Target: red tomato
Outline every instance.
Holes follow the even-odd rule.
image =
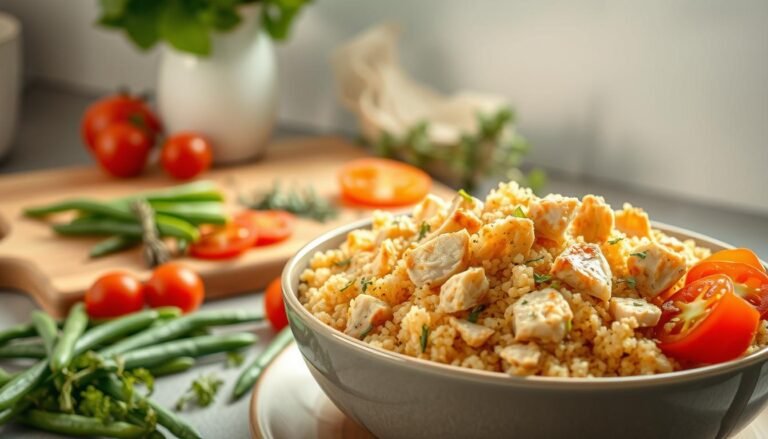
[[[765,267],[764,267],[756,254],[750,250],[745,248],[738,248],[734,249],[728,249],[717,252],[699,262],[719,261],[743,263],[753,267],[765,273],[766,271]]]
[[[662,317],[656,328],[656,334],[661,350],[666,354],[680,360],[698,363],[714,364],[734,359],[742,355],[749,347],[757,330],[760,319],[759,313],[744,300],[734,294],[734,287],[730,278],[722,274],[718,274],[703,278],[684,287],[662,305]]]
[[[235,218],[233,221],[223,226],[208,226],[201,229],[201,238],[190,246],[190,254],[195,257],[203,259],[226,259],[238,256],[250,248],[254,246],[258,238],[257,230],[251,222],[245,221],[241,218]]]
[[[85,307],[89,316],[95,318],[107,318],[120,316],[141,310],[144,305],[144,286],[135,276],[122,272],[113,272],[104,275],[97,279],[94,283],[85,293]]]
[[[167,140],[164,145],[161,154],[161,163],[166,172],[173,177],[180,180],[192,178],[209,169],[212,161],[212,148],[209,142],[203,137],[194,133],[185,132],[174,135]]]
[[[110,174],[117,177],[132,177],[141,173],[147,161],[152,145],[152,141],[146,132],[127,122],[117,122],[104,129],[97,135],[94,147],[94,153],[100,166]]]
[[[250,222],[256,230],[258,238],[255,244],[257,246],[267,245],[279,242],[285,240],[291,236],[293,232],[296,219],[294,215],[286,211],[274,210],[256,211],[250,210],[246,210],[236,216],[236,221],[240,221],[246,223]]]
[[[95,147],[97,135],[109,126],[117,122],[131,122],[139,127],[148,130],[151,140],[163,130],[160,121],[143,100],[126,94],[120,94],[100,100],[88,107],[84,115],[81,125],[81,133],[83,140],[92,151]]]
[[[264,300],[265,312],[267,317],[275,331],[279,331],[288,325],[288,321],[282,296],[281,281],[279,277],[278,277],[269,284],[265,292]]]
[[[203,301],[205,294],[205,288],[202,280],[196,272],[180,264],[170,262],[159,266],[154,271],[151,277],[145,286],[145,295],[147,303],[154,308],[166,306],[174,306],[180,308],[184,314],[198,309]]]
[[[733,282],[736,294],[746,300],[755,307],[762,317],[768,316],[768,275],[750,265],[739,262],[732,262],[713,260],[707,259],[697,264],[689,270],[686,276],[686,285],[694,282],[702,278],[715,274],[726,274]]]
[[[431,186],[431,178],[423,171],[413,166],[393,160],[374,158],[364,158],[351,161],[344,166],[339,175],[339,179],[342,195],[347,199],[353,202],[377,207],[387,207],[408,205],[416,203],[426,196]]]

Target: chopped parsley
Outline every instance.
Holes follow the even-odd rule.
[[[527,218],[525,211],[523,210],[521,206],[517,206],[517,207],[513,212],[513,216],[519,218]]]
[[[621,241],[625,239],[624,237],[618,237],[613,239],[612,239],[607,242],[611,245],[614,245]]]
[[[425,323],[423,326],[422,324],[422,329],[420,339],[421,351],[423,354],[426,350],[428,339],[429,332],[429,328]]]
[[[224,382],[214,374],[200,376],[191,383],[189,390],[182,395],[175,405],[175,409],[179,411],[183,410],[189,402],[193,402],[200,407],[207,407],[213,402],[218,391]]]
[[[232,368],[241,366],[244,362],[245,358],[241,352],[235,351],[230,351],[226,353],[226,363],[227,367],[232,367]]]
[[[633,302],[633,306],[637,307],[641,307],[645,305],[644,304],[640,302]]]
[[[342,292],[346,290],[354,284],[354,280],[352,280],[339,290]]]
[[[427,223],[426,222],[422,222],[420,226],[418,238],[419,241],[423,239],[431,230],[431,226]]]
[[[561,286],[559,281],[555,280],[551,282],[550,287],[554,289],[558,289],[559,290]]]
[[[566,332],[570,332],[572,329],[572,319],[569,319],[566,323]]]
[[[542,274],[534,273],[534,279],[536,284],[537,284],[549,281],[552,279],[552,276],[547,274]]]
[[[464,189],[460,189],[458,192],[458,196],[459,195],[467,202],[471,202],[473,201],[473,197],[465,190]]]
[[[528,304],[528,300],[526,299],[522,299],[524,300],[520,303],[523,305],[527,305]]]
[[[528,260],[525,261],[524,264],[534,263],[540,261],[544,259],[544,256],[540,256],[540,257]]]
[[[633,277],[628,277],[625,279],[621,279],[617,280],[617,283],[626,283],[631,289],[635,289],[636,287],[636,279]]]
[[[641,252],[631,253],[630,256],[634,256],[644,260],[647,256],[647,252],[645,251]]]
[[[476,323],[478,319],[479,315],[486,307],[486,305],[482,304],[478,305],[473,308],[468,316],[467,320],[472,323]]]
[[[361,289],[362,293],[365,293],[368,287],[369,286],[373,283],[372,281],[365,277],[364,276],[361,280]]]
[[[334,262],[334,265],[338,267],[345,267],[350,265],[351,261],[352,258],[348,258],[346,259]]]

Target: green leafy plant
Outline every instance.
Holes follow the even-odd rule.
[[[379,155],[397,158],[421,167],[439,163],[446,165],[460,177],[462,186],[468,190],[472,190],[482,176],[500,175],[519,182],[537,191],[544,185],[546,178],[543,170],[533,169],[525,175],[519,168],[522,160],[529,150],[529,143],[515,130],[515,114],[510,108],[504,108],[493,114],[478,114],[478,129],[474,132],[465,132],[457,143],[448,145],[442,144],[434,144],[429,137],[429,125],[426,121],[415,125],[401,138],[385,131],[373,146]]]
[[[140,48],[146,50],[163,40],[178,50],[204,56],[210,55],[211,49],[211,32],[226,32],[235,28],[242,20],[239,7],[246,4],[260,4],[261,23],[267,32],[274,40],[283,40],[288,37],[292,23],[300,11],[310,0],[99,0],[101,12],[98,24],[108,28],[124,31],[130,40]]]

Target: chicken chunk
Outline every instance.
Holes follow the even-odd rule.
[[[537,238],[545,238],[559,243],[563,241],[565,237],[565,233],[572,220],[574,213],[579,204],[579,199],[550,194],[543,198],[530,204],[529,209],[529,217],[533,220],[535,228],[535,233]]]
[[[445,219],[437,228],[433,230],[429,237],[433,237],[442,234],[465,229],[470,233],[475,233],[482,225],[482,221],[478,218],[482,211],[483,202],[473,197],[465,197],[458,194],[452,202]]]
[[[509,364],[510,368],[506,371],[513,375],[530,375],[536,372],[541,356],[541,352],[538,346],[534,344],[514,344],[501,349],[498,353],[501,358]]]
[[[428,194],[413,210],[413,220],[416,224],[420,224],[425,221],[427,221],[438,215],[444,216],[447,208],[446,203],[443,199],[432,194]]]
[[[422,244],[406,253],[405,258],[406,269],[410,280],[418,287],[426,285],[433,287],[439,286],[456,273],[463,271],[467,266],[469,255],[469,234],[465,229],[457,232],[440,235]]]
[[[441,286],[439,299],[439,304],[437,308],[438,312],[452,313],[469,309],[480,304],[484,300],[489,287],[489,282],[482,267],[477,268],[471,268],[463,272],[454,275]]]
[[[593,243],[601,243],[606,241],[610,237],[614,224],[614,212],[601,196],[587,195],[583,197],[580,207],[576,213],[571,226],[571,232],[573,236],[582,236],[585,241]]]
[[[651,298],[656,296],[671,287],[685,274],[687,266],[685,257],[656,242],[649,242],[634,249],[627,261],[627,267],[630,274],[635,280],[638,292],[645,297]]]
[[[632,207],[629,203],[624,203],[623,210],[615,212],[615,227],[620,231],[630,237],[651,237],[651,227],[649,218],[646,212],[639,208]]]
[[[611,299],[609,309],[615,320],[619,320],[634,317],[640,327],[653,327],[659,322],[661,315],[661,309],[658,307],[642,299],[624,298],[615,297]]]
[[[543,342],[559,342],[564,338],[571,324],[573,314],[568,303],[558,291],[552,288],[547,288],[526,294],[513,304],[515,341],[528,341],[535,340]]]
[[[476,243],[473,247],[473,255],[476,260],[484,260],[502,257],[508,255],[513,257],[519,254],[526,254],[531,248],[535,240],[534,231],[534,223],[529,219],[510,216],[485,225],[478,231]]]
[[[569,247],[555,259],[551,271],[552,275],[569,285],[578,291],[582,291],[603,301],[607,301],[611,298],[612,284],[612,275],[610,267],[599,246],[592,244],[578,243]]]
[[[368,271],[371,274],[376,277],[381,277],[391,272],[396,264],[399,255],[395,246],[391,239],[386,239],[382,242],[378,251],[371,262]]]
[[[464,320],[454,318],[450,318],[450,323],[457,331],[464,342],[471,347],[478,347],[482,345],[492,336],[495,331],[490,328]]]
[[[391,318],[392,314],[390,306],[384,302],[369,295],[365,294],[360,294],[350,302],[350,306],[348,312],[348,318],[345,333],[353,337],[360,339],[364,338],[373,328]]]

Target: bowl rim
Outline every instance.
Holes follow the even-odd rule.
[[[331,338],[351,349],[392,365],[465,380],[505,386],[574,391],[585,390],[589,391],[614,389],[619,388],[624,389],[675,384],[716,377],[750,367],[768,361],[768,348],[764,348],[738,359],[719,364],[703,366],[698,368],[650,375],[641,375],[618,377],[557,377],[535,376],[514,376],[501,372],[478,370],[451,365],[413,357],[375,347],[354,338],[323,323],[312,314],[299,302],[297,287],[292,284],[291,277],[298,277],[306,267],[298,265],[302,259],[315,253],[324,243],[358,229],[371,228],[372,218],[360,220],[335,228],[320,235],[303,246],[285,265],[281,278],[282,292],[286,307],[296,315],[315,332],[327,338]],[[714,245],[729,249],[733,246],[706,235],[652,220],[652,228],[694,239],[701,245]],[[768,266],[765,261],[760,260],[764,266]]]

